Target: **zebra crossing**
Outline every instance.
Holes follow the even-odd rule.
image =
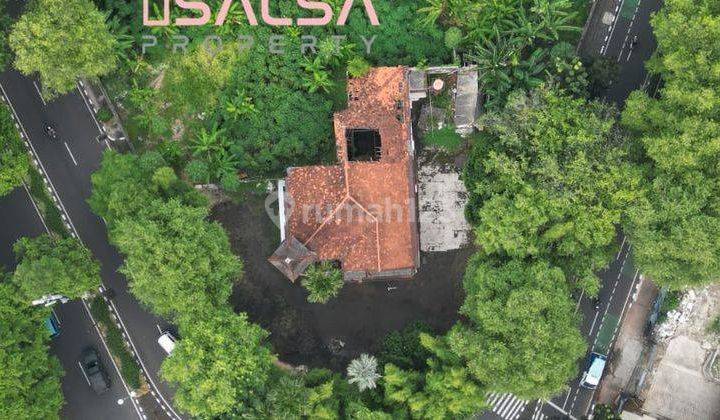
[[[537,401],[531,420],[544,420],[546,417],[542,412],[543,403],[541,401]]]
[[[486,395],[488,404],[492,407],[493,412],[505,420],[517,420],[525,408],[529,401],[522,400],[509,393],[498,394],[498,393],[491,392]]]

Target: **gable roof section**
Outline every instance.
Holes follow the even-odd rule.
[[[339,164],[335,166],[314,166],[289,169],[286,181],[287,190],[292,206],[288,211],[287,235],[295,237],[318,255],[320,260],[341,260],[344,271],[377,272],[417,268],[418,239],[415,212],[414,176],[410,148],[410,110],[406,72],[402,67],[372,69],[366,77],[348,81],[349,108],[335,115],[334,123]],[[375,162],[352,162],[347,160],[346,129],[374,129],[379,131],[382,143],[380,160]]]

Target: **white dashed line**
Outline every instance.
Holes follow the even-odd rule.
[[[65,147],[69,154],[75,166],[78,166],[78,164],[67,142],[63,142]]]

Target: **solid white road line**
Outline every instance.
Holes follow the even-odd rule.
[[[592,332],[596,323],[598,317],[600,310],[596,311],[595,316],[592,323],[591,328],[589,332],[589,336],[592,336]]]
[[[584,295],[584,290],[581,291],[581,296],[579,298],[576,306],[575,313],[577,313],[581,304],[582,299]]]
[[[31,149],[35,158],[40,168],[45,180],[49,184],[49,188],[51,188],[51,195],[54,201],[57,200],[63,212],[69,216],[68,212],[61,200],[44,166],[41,161],[37,152],[24,127],[20,122],[19,117],[2,84],[0,82],[0,90],[5,98],[12,111],[16,121],[16,125],[18,128],[28,141],[27,143]],[[79,236],[75,227],[71,220],[68,221],[72,228],[72,233],[79,238]]]
[[[610,40],[611,40],[617,24],[619,11],[624,3],[625,0],[621,0],[620,4],[616,7],[615,17],[611,28],[610,35],[608,43],[606,43],[604,51],[602,53],[603,56],[607,54],[607,48],[608,50]]]
[[[26,193],[36,212],[38,217],[43,225],[43,226],[49,235],[50,231],[44,219],[41,214],[37,205],[31,195],[29,189],[25,183],[24,181],[23,183],[23,187]]]
[[[142,369],[146,374],[145,376],[150,383],[152,388],[156,390],[158,395],[169,410],[175,417],[174,418],[181,419],[182,417],[177,414],[171,404],[166,400],[164,396],[159,390],[159,389],[148,372],[149,372],[142,359],[139,356],[135,358],[140,364]],[[113,301],[110,299],[109,303],[113,310],[118,320],[121,325],[122,332],[129,331],[126,327]],[[131,349],[138,355],[137,349],[134,343],[128,333],[127,337],[127,341],[130,345]],[[161,404],[161,408],[165,409],[165,406]],[[173,418],[172,415],[169,417]]]
[[[122,376],[121,372],[111,353],[107,344],[99,329],[97,321],[94,318],[89,308],[85,299],[81,299],[81,301],[88,317],[89,317],[103,345],[114,368],[124,387],[128,397],[130,397],[130,401],[131,401],[139,418],[142,418],[142,414],[139,409],[139,406],[134,396],[133,398],[129,387]]]
[[[46,103],[46,102],[38,85],[34,80],[33,83],[33,84],[44,106],[48,105]]]
[[[626,237],[627,236],[623,235],[623,239],[621,245],[621,246],[616,257],[616,260],[619,260],[621,255],[624,248],[624,246],[626,241]]]
[[[0,91],[5,99],[5,101],[10,107],[15,119],[15,124],[22,136],[28,140],[28,144],[32,151],[34,158],[39,166],[44,177],[43,179],[51,193],[52,199],[61,207],[61,212],[67,215],[71,233],[73,236],[83,243],[82,239],[79,235],[70,217],[69,213],[62,202],[53,184],[28,135],[24,127],[21,123],[18,115],[2,83],[0,83]],[[83,299],[83,303],[91,319],[100,338],[109,354],[109,350],[86,304]],[[143,371],[147,373],[147,370],[143,362],[139,359]],[[148,374],[146,375],[154,388],[158,389]],[[132,399],[138,415],[140,415],[135,400]],[[176,414],[170,405],[170,409],[177,418],[182,418]],[[165,403],[169,405],[160,392],[158,393]],[[129,387],[123,382],[129,395]],[[122,380],[119,369],[115,366]],[[116,309],[115,310],[119,320],[120,318]],[[125,330],[124,326],[120,329],[124,332]],[[110,358],[114,364],[114,360],[111,356]],[[110,304],[114,307],[112,300]]]
[[[565,411],[552,402],[552,401],[549,400],[545,402],[547,403],[547,404],[555,409],[564,415],[568,417],[573,420],[577,420],[577,418],[576,418],[569,413]]]
[[[89,379],[86,374],[84,370],[80,361],[78,361],[78,365],[81,372],[87,383],[90,388],[91,386]]]
[[[65,146],[65,147],[69,154],[72,160],[76,167],[78,164],[74,156],[67,143],[68,142],[63,142]]]
[[[93,110],[88,101],[84,95],[82,90],[79,85],[77,87],[78,91],[84,102],[89,112],[99,131],[102,133],[103,131],[100,124],[97,119]]]

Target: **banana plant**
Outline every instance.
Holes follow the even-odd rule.
[[[328,92],[333,85],[329,72],[322,63],[320,57],[318,55],[312,60],[305,58],[301,65],[305,71],[305,79],[303,85],[310,93],[315,93],[319,91]]]

